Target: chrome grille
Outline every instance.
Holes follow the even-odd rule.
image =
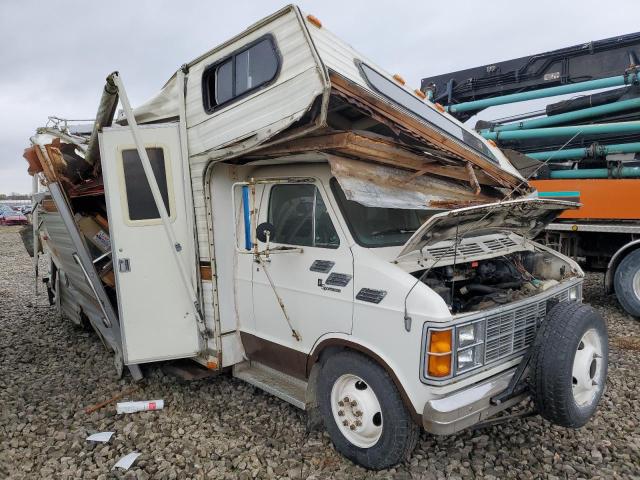
[[[485,320],[486,324],[485,332],[485,364],[505,358],[522,351],[531,345],[535,338],[538,324],[546,314],[547,302],[551,299],[555,299],[561,302],[569,299],[569,289],[565,289],[554,295],[546,296],[540,300],[493,314],[488,315]]]

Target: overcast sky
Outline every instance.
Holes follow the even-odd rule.
[[[49,115],[75,119],[88,119],[94,117],[106,75],[115,70],[121,73],[133,106],[138,105],[153,96],[178,67],[237,33],[255,21],[283,6],[284,2],[268,0],[244,1],[144,1],[138,0],[72,1],[0,0],[0,193],[29,192],[31,183],[21,155],[35,129],[45,123]],[[420,78],[632,32],[640,30],[640,0],[550,0],[516,1],[511,0],[377,1],[322,0],[298,2],[304,12],[316,15],[326,27],[390,72],[402,74],[412,86],[419,87]],[[485,113],[486,118],[499,117],[504,111]]]

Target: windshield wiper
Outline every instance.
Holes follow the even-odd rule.
[[[372,236],[376,236],[394,233],[398,233],[402,234],[409,233],[415,233],[417,229],[415,229],[391,228],[393,229],[391,229],[384,230],[373,232],[371,234]]]

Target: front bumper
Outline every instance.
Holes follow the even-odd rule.
[[[427,432],[438,435],[447,435],[456,433],[490,417],[505,409],[517,404],[529,396],[525,393],[518,395],[505,401],[498,405],[493,405],[490,399],[505,390],[515,372],[516,367],[445,397],[428,401],[425,405],[422,417],[423,427]]]

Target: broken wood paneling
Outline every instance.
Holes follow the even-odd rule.
[[[363,105],[366,109],[391,120],[403,129],[418,135],[429,145],[441,148],[463,159],[470,161],[482,169],[486,174],[494,179],[503,186],[510,188],[517,188],[522,186],[522,181],[517,177],[502,169],[497,165],[474,152],[465,148],[433,128],[381,100],[374,95],[338,74],[331,72],[330,77],[332,84],[332,88],[346,96],[354,99],[359,105]]]
[[[469,182],[469,173],[464,166],[443,165],[436,163],[435,159],[423,156],[402,148],[396,143],[387,138],[363,132],[337,132],[311,137],[302,138],[258,151],[262,155],[285,155],[310,151],[326,151],[344,154],[400,168],[418,171],[421,175],[432,174]],[[479,183],[490,186],[498,185],[495,180],[480,170],[475,174]]]

